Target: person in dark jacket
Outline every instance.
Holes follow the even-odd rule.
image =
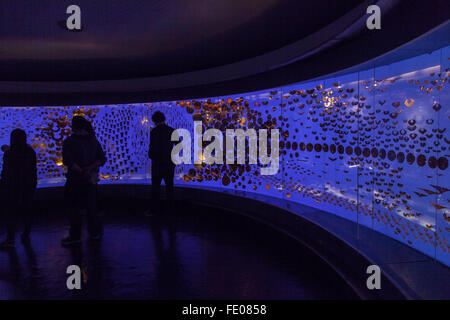
[[[154,202],[156,211],[160,212],[160,188],[162,180],[164,179],[166,192],[166,197],[169,204],[171,204],[173,199],[173,183],[175,166],[171,158],[172,149],[175,143],[171,141],[171,136],[174,130],[173,128],[165,124],[165,115],[161,112],[157,111],[152,116],[152,121],[157,125],[150,131],[150,145],[148,153],[149,158],[152,160],[151,168],[152,176],[152,199]],[[146,213],[147,217],[152,215],[150,209]]]
[[[82,222],[81,213],[81,209],[86,209],[88,218],[88,233],[91,240],[101,240],[101,226],[99,217],[97,211],[97,186],[99,169],[106,161],[106,156],[100,144],[94,135],[90,131],[89,125],[86,119],[80,116],[74,116],[72,120],[72,135],[65,140],[63,144],[63,162],[67,169],[65,190],[69,201],[70,209],[70,227],[69,236],[62,240],[62,246],[68,246],[81,243],[81,226]]]
[[[104,217],[104,209],[100,200],[98,187],[96,190],[97,208],[98,215],[101,222],[103,215]],[[86,122],[87,127],[86,129],[89,135],[96,137],[95,129],[94,128],[91,122],[87,121]],[[97,169],[97,176],[99,173],[99,169]],[[103,225],[102,221],[101,224],[102,225]]]
[[[17,221],[17,216],[22,215],[24,228],[21,237],[22,242],[25,246],[30,244],[30,234],[32,222],[32,203],[33,197],[37,183],[37,165],[36,154],[32,147],[27,144],[27,137],[25,131],[19,129],[15,129],[11,132],[10,139],[10,146],[4,148],[3,165],[1,175],[1,185],[6,201],[6,214],[7,236],[6,240],[0,244],[0,248],[14,247]]]

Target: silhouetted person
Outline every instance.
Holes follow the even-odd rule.
[[[99,217],[102,226],[103,223],[101,222],[104,215],[104,211],[103,206],[100,200],[99,194],[98,187],[96,188],[97,206],[97,213]],[[96,137],[95,129],[93,127],[91,122],[87,121],[86,122],[86,130],[90,136]],[[99,170],[97,167],[97,175],[99,174]]]
[[[36,154],[32,147],[27,144],[26,132],[20,129],[16,129],[11,132],[10,139],[10,146],[4,148],[3,165],[1,176],[1,184],[5,198],[7,234],[7,239],[0,244],[0,247],[14,247],[15,243],[15,235],[18,215],[22,215],[24,226],[21,238],[23,245],[29,245],[30,241],[30,234],[32,222],[32,201],[37,182]]]
[[[172,149],[175,142],[171,142],[171,136],[174,130],[173,128],[165,124],[165,115],[161,112],[157,111],[152,116],[152,120],[157,126],[150,131],[150,145],[148,155],[152,162],[151,170],[152,172],[152,200],[154,202],[157,213],[160,213],[160,188],[162,180],[164,179],[166,192],[166,197],[169,204],[171,204],[173,197],[173,183],[175,166],[171,158]],[[150,217],[151,213],[150,210],[145,213]]]
[[[81,242],[81,227],[82,223],[81,212],[84,207],[87,211],[88,221],[88,233],[91,240],[101,240],[101,225],[97,210],[97,187],[99,167],[103,165],[106,161],[105,153],[95,136],[91,134],[87,120],[80,116],[74,116],[72,120],[72,135],[65,140],[63,144],[63,163],[68,169],[66,180],[65,190],[70,204],[70,229],[69,236],[62,240],[62,245],[66,246],[76,244]]]

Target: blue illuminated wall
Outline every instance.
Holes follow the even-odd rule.
[[[280,171],[277,175],[261,176],[259,165],[184,165],[177,167],[176,182],[185,185],[210,186],[242,190],[275,196],[321,209],[377,230],[449,265],[450,201],[448,165],[450,137],[449,84],[450,46],[429,54],[389,65],[343,76],[256,92],[224,97],[214,97],[198,100],[102,106],[46,107],[41,106],[22,108],[0,107],[0,144],[9,144],[9,131],[19,126],[27,131],[30,143],[38,154],[39,186],[62,185],[64,181],[61,153],[62,141],[70,134],[69,125],[73,114],[82,114],[92,120],[99,139],[107,153],[108,161],[101,171],[102,183],[148,183],[150,176],[150,163],[147,156],[151,114],[156,110],[163,110],[171,127],[193,130],[193,120],[202,121],[204,128],[230,129],[235,128],[280,129]]]

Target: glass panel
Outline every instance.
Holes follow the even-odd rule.
[[[435,257],[434,237],[436,228],[435,209],[434,205],[437,201],[435,188],[436,178],[436,162],[433,152],[436,136],[438,116],[434,104],[436,97],[431,82],[439,72],[439,52],[418,57],[376,69],[375,76],[378,85],[375,91],[378,111],[376,119],[378,124],[375,138],[379,143],[381,160],[375,171],[375,182],[374,229],[426,253],[430,256]],[[386,251],[393,249],[389,246]]]
[[[437,163],[437,169],[436,187],[434,187],[434,191],[438,192],[437,198],[436,215],[436,259],[450,266],[450,246],[449,242],[450,236],[450,198],[449,194],[450,188],[450,177],[448,168],[448,164],[450,155],[449,149],[450,145],[450,110],[449,106],[450,98],[449,82],[450,76],[450,46],[440,50],[441,69],[439,74],[435,75],[432,84],[436,90],[436,101],[439,106],[435,106],[438,120],[438,132],[436,132],[436,143],[435,148]]]
[[[359,87],[358,132],[357,136],[358,140],[358,144],[355,152],[358,162],[358,223],[368,227],[373,228],[373,213],[374,191],[375,169],[379,164],[378,157],[378,151],[376,135],[377,124],[375,120],[376,118],[376,110],[375,91],[377,87],[374,75],[374,70],[370,69],[359,73]]]
[[[10,132],[15,128],[23,128],[28,136],[28,141],[37,152],[39,187],[63,185],[65,168],[62,163],[62,142],[70,133],[70,122],[73,115],[83,115],[91,121],[109,159],[101,171],[101,183],[148,183],[150,178],[150,162],[147,155],[150,131],[153,125],[151,115],[157,110],[163,110],[171,127],[186,129],[190,135],[191,162],[194,156],[194,138],[195,120],[200,124],[202,134],[209,129],[218,129],[224,146],[223,164],[208,164],[204,157],[199,164],[190,163],[178,166],[176,170],[176,183],[184,186],[223,188],[229,190],[248,191],[292,201],[329,212],[385,234],[449,265],[449,236],[450,228],[448,163],[450,112],[448,108],[449,90],[450,47],[429,54],[361,72],[267,90],[223,97],[127,105],[52,107],[0,107],[0,142],[3,150],[7,148]],[[261,144],[260,130],[268,129],[268,150],[271,156],[274,145],[270,139],[273,128],[280,132],[278,170],[275,174],[264,175],[259,149],[257,159],[251,159],[250,152],[256,142],[254,138],[246,142],[244,164],[227,163],[226,134],[226,129],[254,130]],[[392,257],[396,256],[394,247],[376,249]],[[236,161],[238,148],[236,144],[233,149]],[[210,143],[203,140],[202,147],[207,147]],[[410,261],[413,257],[409,256],[404,259]]]

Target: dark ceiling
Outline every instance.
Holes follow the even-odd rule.
[[[133,103],[211,97],[267,89],[337,73],[362,70],[429,52],[450,44],[450,0],[440,0],[208,0],[76,0],[81,9],[83,31],[77,32],[65,30],[66,7],[74,3],[70,0],[0,0],[0,106],[72,105],[95,104]],[[372,4],[380,5],[382,15],[381,30],[370,30],[366,27],[367,7]]]
[[[225,65],[264,54],[306,37],[333,22],[364,1],[360,0],[191,0],[79,0],[75,2],[81,9],[82,32],[73,32],[65,29],[66,9],[74,1],[60,0],[1,0],[0,5],[0,55],[1,67],[0,80],[19,81],[51,81],[104,80],[149,77],[189,72]]]

